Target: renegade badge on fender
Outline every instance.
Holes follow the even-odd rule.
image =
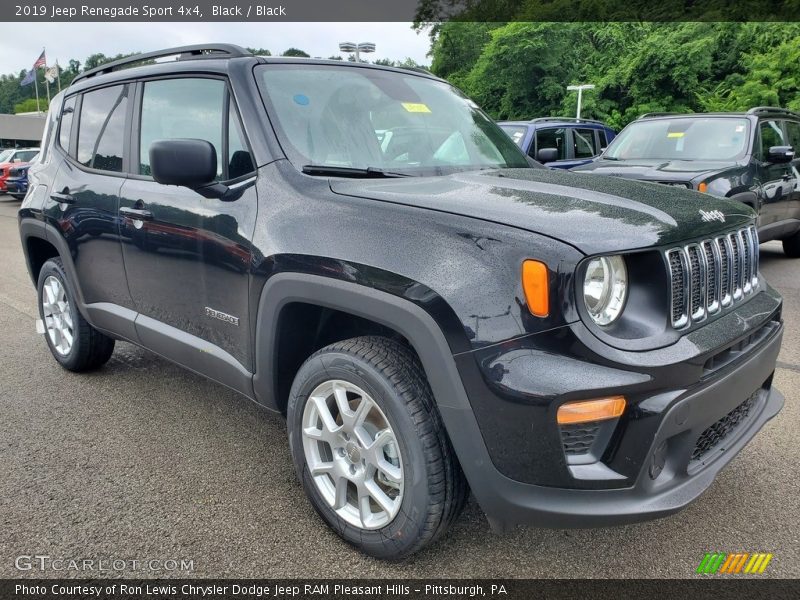
[[[450,85],[425,72],[332,61],[253,56],[234,45],[186,47],[139,55],[83,73],[50,104],[40,159],[30,169],[30,188],[18,215],[23,246],[38,296],[44,338],[56,361],[72,372],[99,368],[110,358],[116,339],[139,344],[287,416],[289,445],[300,482],[319,516],[347,541],[373,556],[397,560],[443,536],[472,492],[496,530],[521,522],[550,527],[581,527],[638,521],[674,513],[706,491],[716,475],[783,405],[771,383],[782,336],[781,299],[759,274],[755,212],[741,203],[708,196],[700,215],[693,191],[632,181],[582,176],[533,164],[482,111]],[[153,63],[174,54],[179,60]]]

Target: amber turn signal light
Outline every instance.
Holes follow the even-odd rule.
[[[549,313],[549,301],[548,270],[546,265],[540,261],[532,260],[524,260],[522,267],[522,285],[527,305],[530,312],[537,317],[546,317]]]
[[[623,396],[615,396],[585,401],[568,402],[559,407],[557,414],[557,421],[559,425],[573,424],[605,420],[616,418],[622,415],[625,409],[626,401]]]

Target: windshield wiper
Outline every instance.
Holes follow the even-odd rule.
[[[619,161],[620,159],[616,157],[610,156],[602,156],[601,159],[604,160],[615,161]]]
[[[360,168],[329,165],[317,165],[310,164],[302,166],[302,172],[311,175],[328,175],[344,177],[363,178],[382,178],[409,177],[409,174],[389,171],[374,167]]]

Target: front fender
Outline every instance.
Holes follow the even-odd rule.
[[[281,272],[270,277],[263,288],[258,305],[254,344],[256,370],[253,380],[255,396],[258,402],[272,409],[279,409],[279,400],[277,390],[277,348],[281,325],[281,313],[286,306],[293,303],[306,303],[336,310],[373,321],[398,332],[410,342],[422,362],[440,407],[468,409],[469,403],[464,393],[460,399],[452,393],[452,383],[445,386],[444,381],[434,382],[450,371],[463,391],[452,355],[456,352],[462,352],[469,348],[466,338],[459,339],[456,317],[433,292],[418,284],[409,286],[406,295],[416,296],[419,302],[438,308],[437,320],[424,308],[410,299],[371,287],[330,277],[298,272]],[[444,330],[451,331],[449,340],[445,337]]]

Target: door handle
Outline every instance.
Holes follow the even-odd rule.
[[[56,202],[62,204],[73,204],[76,202],[75,197],[67,193],[52,192],[50,196],[51,199]]]
[[[151,212],[147,210],[127,207],[123,207],[119,209],[119,213],[123,215],[132,219],[141,221],[148,220],[152,220],[153,216]]]

